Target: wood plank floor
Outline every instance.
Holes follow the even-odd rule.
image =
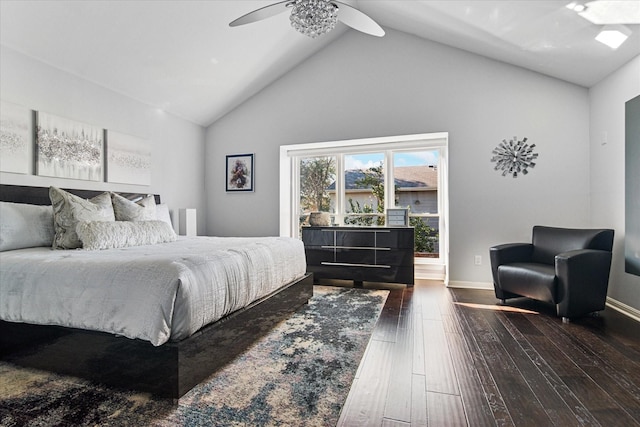
[[[339,420],[338,426],[640,426],[640,324],[608,307],[599,317],[587,317],[564,324],[554,315],[553,307],[527,299],[510,299],[507,306],[498,305],[492,291],[445,288],[441,282],[425,282],[412,287],[390,285],[390,294],[360,366]]]

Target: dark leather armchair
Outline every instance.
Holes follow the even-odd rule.
[[[516,243],[499,245],[490,248],[490,257],[496,297],[505,303],[507,299],[517,297],[527,297],[556,305],[557,314],[566,322],[571,318],[582,316],[592,312],[603,310],[605,306],[611,264],[614,229],[574,229],[533,226],[532,243]]]

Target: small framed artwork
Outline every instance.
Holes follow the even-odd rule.
[[[250,192],[254,191],[254,154],[241,154],[237,155],[226,155],[226,192],[246,191]]]
[[[408,209],[402,208],[395,208],[391,209],[387,209],[386,220],[387,226],[392,227],[407,227],[409,223],[408,218]]]

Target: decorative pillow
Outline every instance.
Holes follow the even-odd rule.
[[[54,234],[53,211],[51,206],[44,206],[6,202],[0,202],[0,251],[19,249],[33,247],[51,246],[54,238]]]
[[[76,231],[83,243],[83,248],[87,250],[96,250],[155,244],[166,242],[171,242],[176,240],[176,235],[174,231],[165,221],[126,221],[104,222],[98,221],[82,222],[78,223]]]
[[[116,220],[119,221],[141,221],[156,220],[156,206],[154,196],[147,196],[136,202],[131,201],[117,194],[112,192],[111,197]]]
[[[168,207],[168,205],[164,204],[160,204],[156,205],[156,218],[167,223],[173,228],[173,223],[172,223]]]
[[[49,195],[53,208],[53,212],[55,235],[52,245],[54,249],[74,249],[82,246],[82,242],[79,239],[76,233],[76,226],[78,222],[85,221],[115,221],[115,218],[110,195],[106,192],[88,200],[82,198],[55,187],[50,187],[49,191]]]

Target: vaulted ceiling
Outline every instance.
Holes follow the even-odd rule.
[[[203,126],[209,125],[312,55],[351,29],[340,23],[332,32],[316,39],[307,38],[291,28],[287,12],[246,26],[230,28],[227,23],[250,11],[275,2],[269,1],[210,0],[206,1],[150,1],[146,0],[112,1],[61,1],[0,0],[0,44],[105,87]],[[601,27],[592,23],[565,7],[570,0],[454,1],[357,0],[345,2],[365,12],[387,30],[396,30],[472,52],[587,87],[593,85],[640,53],[640,24],[626,25],[632,32],[630,38],[615,51],[594,40]]]

